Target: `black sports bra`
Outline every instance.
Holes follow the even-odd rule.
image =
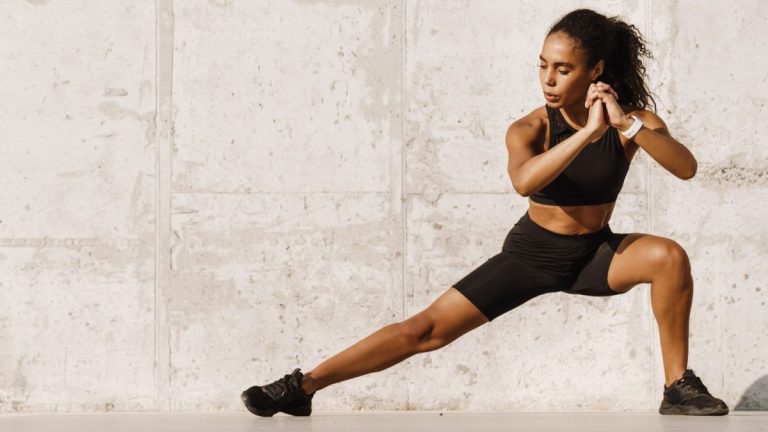
[[[556,205],[584,205],[610,203],[615,201],[623,185],[630,163],[626,158],[624,149],[620,141],[617,129],[610,127],[598,141],[586,145],[569,165],[550,183],[535,193],[530,195],[531,200],[538,203]],[[550,148],[577,132],[565,120],[559,110],[545,105],[549,120]]]

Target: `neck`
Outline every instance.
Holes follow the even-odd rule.
[[[560,108],[561,112],[567,120],[579,129],[585,127],[587,123],[589,115],[589,109],[584,107],[583,102],[579,104],[565,105]]]

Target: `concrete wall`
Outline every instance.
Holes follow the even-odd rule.
[[[527,200],[515,194],[507,177],[504,134],[509,123],[542,104],[536,64],[547,27],[578,5],[623,17],[644,32],[657,59],[648,64],[650,83],[671,133],[692,150],[699,162],[698,176],[686,182],[675,178],[641,150],[635,159],[611,222],[614,232],[644,232],[673,238],[689,251],[695,280],[689,363],[714,393],[737,409],[768,409],[768,277],[761,266],[768,254],[766,148],[766,8],[762,2],[636,1],[247,1],[243,0],[71,1],[3,1],[0,13],[0,113],[0,412],[243,410],[238,395],[245,387],[272,381],[300,366],[305,371],[380,327],[416,314],[456,281],[499,250],[505,234],[526,209]],[[328,387],[315,397],[315,412],[355,410],[504,410],[525,411],[656,410],[662,396],[663,368],[647,284],[620,296],[600,299],[556,293],[538,298],[434,352],[417,355],[392,368]]]

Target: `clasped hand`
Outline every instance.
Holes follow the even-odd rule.
[[[590,85],[584,107],[589,108],[589,115],[587,125],[599,135],[603,132],[610,126],[621,130],[625,130],[631,125],[632,121],[624,112],[617,101],[618,95],[609,84],[599,81]]]

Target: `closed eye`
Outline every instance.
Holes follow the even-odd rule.
[[[570,72],[568,71],[558,70],[561,74],[566,75]],[[537,66],[541,69],[545,69],[548,67],[544,65],[542,65]]]

